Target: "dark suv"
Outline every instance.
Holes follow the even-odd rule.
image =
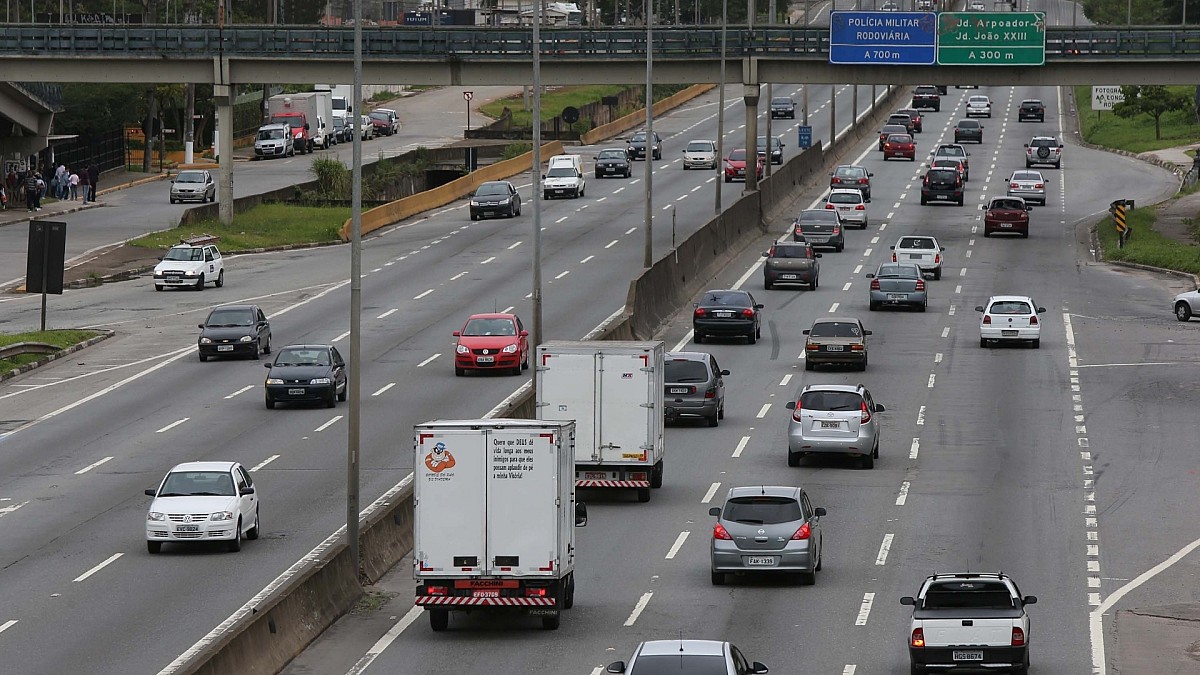
[[[922,182],[920,202],[923,206],[931,201],[954,201],[961,207],[964,203],[964,188],[962,178],[956,170],[950,169],[933,168],[927,171]]]
[[[795,119],[795,102],[789,97],[775,97],[771,99],[770,108],[770,113],[772,118],[782,118]]]
[[[890,115],[886,123],[888,125],[901,125],[905,127],[905,132],[911,135],[915,133],[915,125],[910,115],[904,113],[898,112]]]
[[[1018,121],[1021,122],[1028,120],[1034,120],[1041,122],[1045,122],[1045,108],[1044,104],[1041,100],[1033,99],[1026,99],[1021,102],[1018,113]]]
[[[936,112],[940,112],[940,95],[938,87],[933,85],[920,85],[915,90],[912,99],[912,108],[918,109],[929,108]]]

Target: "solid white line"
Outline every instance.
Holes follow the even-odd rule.
[[[761,407],[759,412],[757,413],[756,417],[760,419],[765,417],[771,407],[772,404],[766,403]]]
[[[906,505],[906,502],[910,487],[910,481],[903,481],[902,483],[896,500],[894,505],[901,506]]]
[[[370,664],[391,645],[394,640],[426,611],[421,606],[414,606],[361,657],[347,673],[347,675],[358,675],[365,671]]]
[[[419,363],[417,367],[422,367],[428,364],[439,357],[440,357],[441,353],[436,353]]]
[[[348,330],[334,338],[332,342],[338,342],[346,338],[350,335],[351,331]]]
[[[427,296],[432,293],[435,289],[429,289],[413,297],[413,300],[418,300],[423,298]]]
[[[342,419],[343,415],[336,415],[330,420],[320,426],[314,430],[314,433],[323,431]]]
[[[263,461],[248,470],[251,472],[255,472],[262,469],[270,463],[279,458],[282,455],[276,454],[270,456]]]
[[[710,487],[704,496],[701,503],[705,504],[709,503],[719,488],[721,484],[720,482],[713,482]]]
[[[395,386],[396,386],[396,382],[392,382],[387,384],[372,394],[372,396],[379,396],[386,392]]]
[[[737,458],[741,456],[742,453],[746,447],[751,438],[750,436],[742,436],[732,455],[733,458]]]
[[[224,397],[226,399],[231,399],[255,387],[257,385],[248,385]]]
[[[73,580],[73,582],[82,582],[105,567],[123,556],[123,553],[116,553]]]
[[[864,594],[862,603],[855,622],[855,626],[863,626],[867,624],[867,620],[873,604],[873,599],[876,593],[870,592]]]
[[[782,379],[779,384],[779,386],[786,386],[790,381],[793,376],[792,374],[786,374]]]
[[[653,591],[643,594],[636,604],[634,609],[628,619],[625,621],[624,626],[628,627],[634,625],[637,619],[645,608],[653,595]]]
[[[6,630],[14,625],[18,623],[18,620],[9,620],[0,625],[0,634]]]
[[[608,244],[603,248],[608,249],[610,248],[619,242],[619,240],[615,239]]]
[[[388,310],[381,314],[376,317],[378,319],[383,319],[397,312],[398,310],[397,308],[393,308]]]
[[[881,566],[885,565],[894,537],[894,533],[885,534],[875,562],[876,566]]]
[[[113,459],[114,457],[110,456],[102,459],[75,472],[75,475],[81,475],[86,473],[104,464]]]
[[[694,333],[692,330],[689,330],[685,336],[677,343],[671,351],[675,352],[682,351],[687,344],[693,339]]]
[[[670,560],[674,558],[691,532],[686,530],[681,532],[668,552],[665,557],[666,560]]]
[[[492,256],[480,262],[481,265],[490,263],[491,262],[495,260],[497,258],[494,256]]]
[[[1118,363],[1096,364],[1080,364],[1074,367],[1083,368],[1118,367],[1143,366],[1164,366],[1169,365],[1173,366],[1184,365],[1196,365],[1193,360],[1188,362],[1156,362],[1134,363]]]
[[[191,418],[185,417],[169,424],[157,430],[156,433],[163,433],[172,429],[184,423]]]
[[[522,244],[522,243],[523,242],[519,241],[507,247],[507,250],[511,250],[514,249]]]
[[[570,274],[570,270],[566,270],[559,274],[554,277],[555,281],[556,280],[560,279]]]

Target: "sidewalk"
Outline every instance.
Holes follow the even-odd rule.
[[[27,222],[31,219],[51,219],[66,214],[99,207],[104,205],[103,197],[107,194],[138,185],[166,179],[168,174],[147,174],[117,169],[102,174],[100,178],[100,188],[97,202],[84,204],[81,199],[76,201],[67,200],[42,199],[42,210],[31,214],[23,203],[17,204],[10,194],[9,208],[0,211],[0,227]]]
[[[1199,245],[1200,241],[1196,235],[1197,226],[1200,222],[1200,191],[1173,198],[1159,206],[1154,230],[1167,238],[1189,245]],[[1137,157],[1154,160],[1177,167],[1181,174],[1188,172],[1193,166],[1193,158],[1185,153],[1200,148],[1200,143],[1140,153]]]

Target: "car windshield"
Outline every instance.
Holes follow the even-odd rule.
[[[633,135],[630,142],[637,143],[644,143],[646,140],[646,136],[645,132],[638,132]]]
[[[1012,595],[1003,584],[973,582],[958,582],[942,586],[933,586],[926,592],[923,607],[927,609],[952,609],[961,608],[984,609],[1012,609],[1014,605]]]
[[[725,657],[717,655],[672,655],[639,656],[629,671],[629,675],[727,675],[728,671]]]
[[[218,309],[211,312],[206,322],[206,326],[211,327],[246,327],[254,325],[255,321],[255,313],[253,310],[241,309]]]
[[[484,183],[477,189],[476,194],[478,196],[492,196],[499,195],[504,196],[510,194],[507,184],[501,183]]]
[[[729,156],[729,161],[745,161],[746,157],[746,150],[742,149],[732,150]]]
[[[991,202],[990,209],[993,210],[1025,210],[1025,206],[1023,202],[1015,199],[996,199]]]
[[[302,118],[298,117],[288,117],[282,118],[273,119],[272,122],[277,123],[287,124],[290,128],[295,129],[303,127],[304,123]]]
[[[469,320],[460,335],[467,336],[516,336],[515,324],[511,319],[501,318],[490,318],[488,319],[473,319]]]
[[[182,471],[169,473],[158,495],[160,497],[195,496],[236,496],[232,477],[229,473],[221,471]]]
[[[546,174],[548,178],[565,177],[577,177],[578,175],[574,168],[561,166],[559,167],[551,168]]]
[[[838,204],[857,204],[862,203],[862,195],[856,189],[853,193],[847,192],[834,192],[829,195],[827,199],[827,203]]]
[[[808,254],[809,249],[807,246],[785,245],[776,245],[772,251],[769,257],[776,258],[803,259],[811,257]]]
[[[904,144],[912,144],[912,138],[907,135],[897,134],[893,134],[888,137],[887,142],[891,143]]]
[[[330,365],[329,351],[321,349],[286,348],[281,350],[274,363],[275,366],[326,366]]]
[[[345,128],[345,122],[344,118],[338,117],[334,117],[334,125],[335,129],[340,128]]]
[[[261,130],[258,134],[258,140],[274,140],[283,139],[286,137],[285,130],[281,128],[273,128],[275,129]]]
[[[858,167],[838,167],[835,171],[834,175],[840,178],[856,178],[865,177],[865,169]]]
[[[624,151],[620,150],[604,150],[598,154],[598,159],[626,159],[626,155]]]
[[[369,117],[374,120],[379,120],[391,123],[391,117],[386,113],[376,111],[376,112],[369,113]]]
[[[727,501],[722,512],[722,519],[729,521],[751,524],[774,524],[794,522],[802,519],[802,514],[799,504],[794,498],[773,496],[735,497]]]
[[[881,265],[877,272],[876,276],[880,278],[920,278],[919,268],[914,265],[907,265],[891,264],[889,265]]]
[[[998,301],[993,303],[988,313],[992,314],[1011,315],[1026,315],[1033,314],[1029,305],[1023,301]]]
[[[707,382],[709,375],[708,368],[704,362],[684,359],[677,359],[667,358],[665,362],[665,381],[671,383],[690,383]]]
[[[953,170],[946,170],[939,169],[935,170],[931,170],[928,175],[931,181],[944,181],[955,182],[957,179],[957,172]]]
[[[828,391],[807,391],[801,395],[799,407],[805,410],[828,411],[856,411],[861,409],[864,402],[859,394],[852,392]]]
[[[757,143],[760,148],[765,147],[767,143],[767,137],[758,137]],[[771,140],[771,144],[773,148],[778,148],[781,143],[778,138],[772,137]]]
[[[712,144],[708,142],[692,142],[687,145],[686,151],[695,153],[712,152],[713,148]]]
[[[724,291],[722,292],[712,292],[706,293],[700,303],[703,306],[728,306],[749,308],[750,302],[748,295],[743,292],[733,291]]]
[[[165,261],[203,261],[203,256],[202,249],[189,247],[174,247],[167,252],[163,259]]]
[[[924,237],[903,237],[896,248],[909,249],[920,249],[933,250],[935,247],[934,240]]]
[[[185,171],[178,174],[176,178],[176,183],[201,183],[205,182],[204,176],[203,172],[197,171]]]
[[[859,324],[855,322],[843,321],[822,321],[814,323],[809,332],[809,337],[828,337],[851,338],[858,338],[862,336],[862,330]]]
[[[776,97],[772,99],[772,105],[780,105],[789,106],[793,104],[793,102],[790,98],[782,97]]]

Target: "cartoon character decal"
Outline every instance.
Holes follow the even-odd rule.
[[[453,468],[456,464],[454,457],[447,449],[443,442],[437,442],[434,446],[433,451],[427,454],[424,461],[427,468],[434,473],[440,473],[445,470]]]

